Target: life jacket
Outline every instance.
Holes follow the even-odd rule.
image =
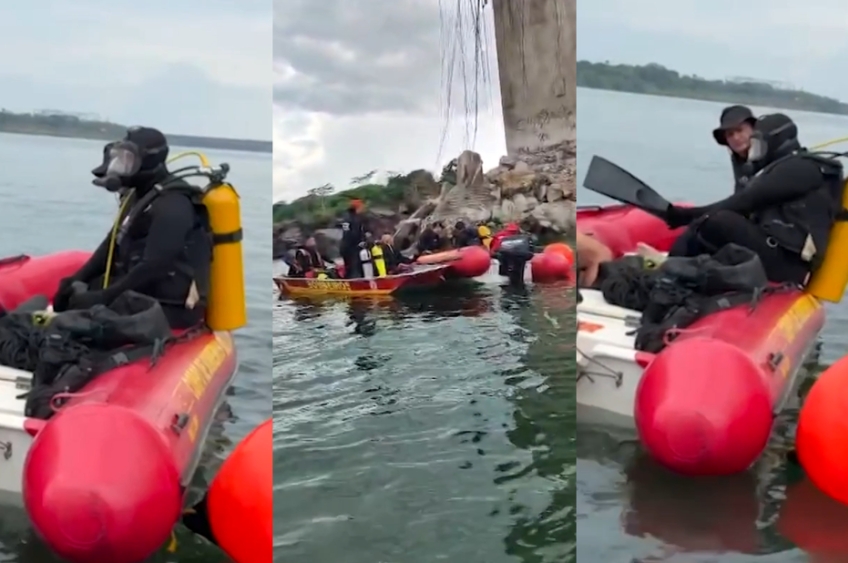
[[[376,277],[384,277],[388,274],[388,270],[382,246],[380,244],[376,244],[371,247],[370,251],[375,271]]]
[[[176,181],[159,190],[155,189],[132,202],[129,212],[125,214],[115,242],[115,250],[113,267],[114,277],[119,278],[126,275],[143,260],[152,219],[150,210],[155,200],[163,196],[189,198],[195,210],[194,223],[184,242],[182,252],[169,271],[163,273],[144,288],[140,288],[142,293],[154,298],[162,304],[190,308],[206,307],[209,292],[212,256],[214,238],[201,191],[183,181]],[[188,302],[190,296],[197,300],[190,306]],[[196,294],[191,295],[193,286]]]
[[[802,158],[812,160],[818,164],[824,178],[822,185],[800,198],[773,206],[755,215],[753,219],[768,236],[770,244],[780,247],[809,264],[811,273],[817,270],[825,256],[832,228],[837,221],[846,220],[842,211],[842,200],[845,183],[842,165],[838,161],[809,153],[800,153],[785,158],[766,167],[757,176],[780,172],[779,166],[793,158]]]

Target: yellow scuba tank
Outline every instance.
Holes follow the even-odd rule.
[[[845,289],[848,284],[848,235],[848,221],[838,220],[834,225],[831,230],[825,256],[820,267],[814,273],[811,280],[806,288],[806,292],[819,299],[835,303],[839,303],[842,299]],[[846,182],[843,192],[842,201],[843,215],[848,209],[848,182]]]
[[[382,247],[378,244],[375,244],[371,249],[372,262],[373,262],[375,269],[376,277],[385,277],[387,274],[387,270]]]
[[[479,236],[484,246],[489,250],[492,240],[492,236],[491,231],[488,226],[484,225],[479,225],[477,231]]]
[[[210,273],[210,286],[207,301],[206,324],[214,331],[231,331],[245,326],[247,319],[242,245],[243,232],[242,230],[239,195],[229,182],[210,186],[202,198],[202,203],[207,209],[211,231],[214,237],[213,256]]]

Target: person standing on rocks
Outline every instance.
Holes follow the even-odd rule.
[[[362,215],[363,204],[361,200],[352,200],[340,223],[342,238],[340,246],[340,253],[344,263],[345,275],[346,279],[362,278],[364,274],[359,254],[361,247],[365,240],[366,229]]]

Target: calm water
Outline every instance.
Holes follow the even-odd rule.
[[[430,563],[434,562],[559,563],[574,561],[574,339],[573,291],[551,287],[520,294],[490,284],[470,290],[400,301],[300,303],[281,300],[274,309],[275,521],[275,561],[322,563]],[[373,321],[373,332],[355,330]]]
[[[114,198],[91,184],[90,169],[97,165],[102,155],[102,142],[0,134],[0,152],[3,156],[3,173],[0,177],[0,221],[7,234],[0,239],[0,256],[28,253],[35,255],[73,248],[93,250],[107,233],[117,206]],[[249,325],[237,334],[241,366],[228,401],[227,416],[209,444],[206,460],[197,477],[199,486],[212,475],[233,445],[255,426],[270,415],[270,295],[268,291],[271,222],[268,204],[271,186],[271,156],[248,153],[208,151],[208,155],[213,162],[228,162],[232,167],[231,180],[240,191],[245,235],[245,256]],[[57,561],[29,532],[25,515],[19,510],[0,511],[0,560],[21,563],[48,563]],[[181,533],[178,552],[171,554],[161,554],[152,561],[215,563],[226,559],[217,550]]]
[[[842,553],[831,558],[808,558],[823,551],[823,541],[836,541],[835,531],[848,529],[848,508],[837,507],[823,498],[781,462],[778,456],[762,465],[758,474],[710,482],[675,479],[643,460],[625,437],[580,425],[579,433],[577,501],[579,542],[578,557],[581,562],[626,563],[633,561],[763,562],[820,561],[848,561],[848,541],[829,549]],[[599,154],[628,169],[671,200],[706,203],[726,197],[732,192],[732,176],[727,151],[715,144],[711,134],[724,104],[578,89],[578,179],[582,179],[592,155]],[[803,143],[809,146],[848,135],[848,118],[800,112],[789,112],[798,125]],[[830,307],[824,339],[823,360],[828,363],[845,354],[844,332],[848,323],[848,308],[844,304]],[[577,199],[582,204],[608,203],[600,196],[582,188]],[[768,108],[753,108],[755,112],[767,112]],[[811,541],[812,535],[824,536]]]

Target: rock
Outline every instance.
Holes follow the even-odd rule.
[[[501,157],[498,166],[485,172],[482,159],[476,152],[465,151],[444,168],[440,184],[429,172],[421,170],[408,174],[403,203],[396,209],[382,208],[368,209],[368,220],[375,235],[393,232],[397,242],[416,233],[422,225],[437,221],[450,225],[460,219],[471,223],[494,221],[502,223],[517,222],[524,228],[533,232],[549,230],[558,233],[571,233],[576,226],[575,141],[568,141],[540,150]],[[334,227],[338,218],[333,218],[322,225],[302,225],[295,220],[274,226],[274,256],[279,257],[288,248],[310,234],[322,237],[320,244],[335,248],[342,233]],[[335,256],[336,250],[327,250],[328,255]]]

